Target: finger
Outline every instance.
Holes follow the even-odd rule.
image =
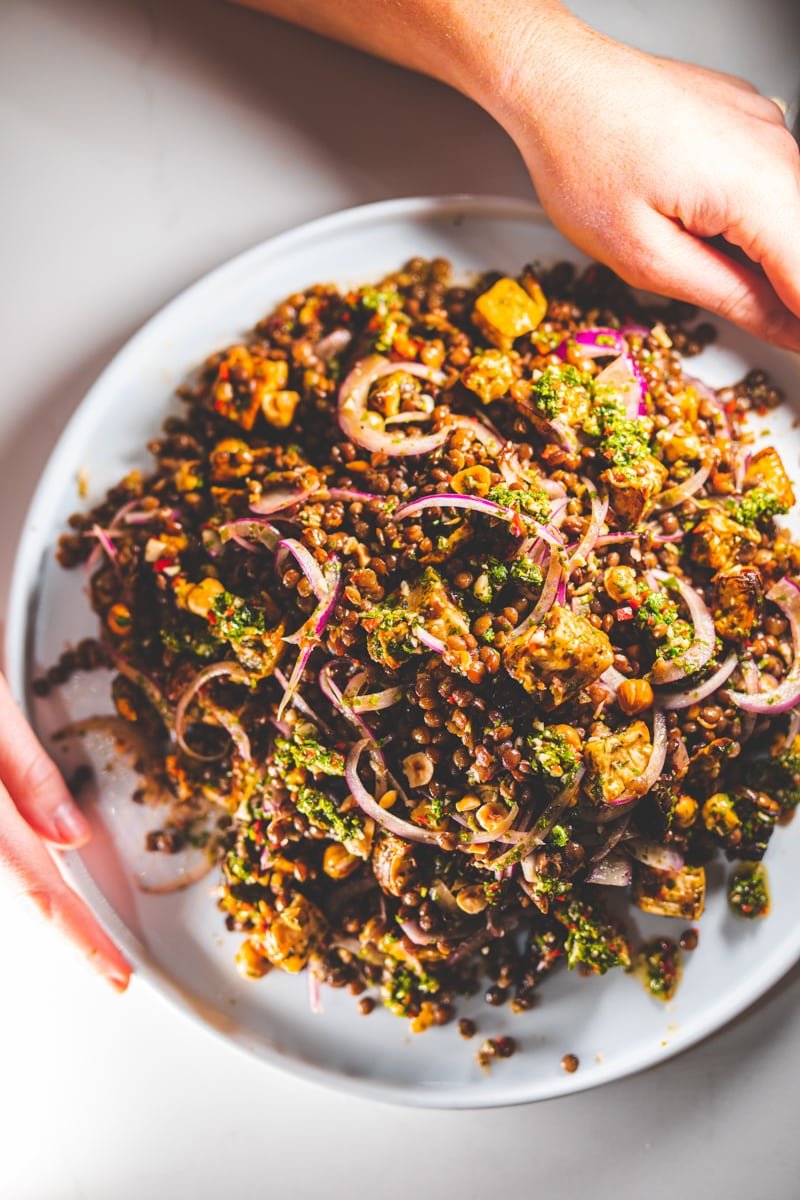
[[[668,218],[653,214],[652,222],[640,231],[639,252],[634,248],[628,261],[612,265],[631,284],[706,308],[758,337],[800,352],[800,320],[788,309],[768,278],[744,264],[738,263],[693,235]]]
[[[744,249],[749,257],[761,265],[774,289],[785,305],[796,315],[800,317],[800,151],[787,129],[775,134],[776,143],[789,148],[789,173],[782,187],[771,185],[769,194],[763,202],[754,201],[752,214],[739,222],[726,236]]]
[[[67,885],[45,847],[36,834],[25,822],[5,789],[0,784],[0,867],[11,876],[21,892],[32,900],[41,913],[78,947],[93,967],[119,991],[124,991],[129,981],[131,968],[127,961],[102,928],[86,905]]]
[[[19,811],[37,833],[58,845],[76,847],[84,844],[92,833],[89,824],[70,794],[58,769],[41,746],[14,700],[4,678],[0,676],[0,777]]]

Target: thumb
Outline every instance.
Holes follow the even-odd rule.
[[[800,351],[800,320],[784,303],[768,278],[756,268],[735,261],[689,232],[671,219],[651,213],[651,226],[640,231],[639,245],[647,247],[646,254],[626,268],[625,262],[616,268],[623,278],[634,286],[660,292],[672,298],[698,305],[728,320],[749,333],[794,351]]]

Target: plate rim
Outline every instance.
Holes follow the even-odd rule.
[[[535,1080],[481,1090],[480,1083],[440,1084],[399,1083],[350,1075],[333,1066],[318,1066],[268,1044],[254,1045],[246,1034],[230,1034],[218,1029],[186,991],[150,959],[149,954],[108,903],[76,852],[58,855],[72,884],[130,958],[139,977],[157,996],[230,1047],[310,1082],[369,1099],[408,1106],[457,1110],[512,1106],[572,1095],[642,1072],[679,1054],[718,1031],[767,993],[800,958],[800,922],[794,937],[786,937],[734,993],[720,998],[686,1021],[667,1043],[619,1056],[612,1063],[595,1065],[590,1075],[569,1075],[537,1084]],[[32,534],[39,520],[45,518],[49,485],[63,474],[62,462],[74,461],[74,450],[104,394],[138,350],[179,307],[190,302],[196,292],[235,275],[252,260],[283,253],[308,240],[383,221],[452,214],[522,220],[549,225],[549,219],[538,203],[513,197],[453,193],[449,195],[404,197],[368,203],[332,212],[269,237],[200,276],[159,309],[117,351],[77,405],[63,429],[36,484],[19,531],[12,570],[4,642],[5,669],[10,688],[28,719],[32,721],[28,683],[32,620],[44,559],[35,554]]]

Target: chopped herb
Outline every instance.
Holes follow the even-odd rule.
[[[549,498],[543,489],[535,489],[511,488],[505,485],[499,484],[490,488],[487,494],[487,499],[504,507],[530,517],[541,524],[549,520],[551,513],[551,506]]]
[[[341,814],[333,798],[317,789],[302,785],[298,790],[295,799],[296,808],[313,824],[326,831],[332,839],[342,843],[359,838],[363,830],[362,821],[354,814]]]
[[[788,509],[773,492],[761,487],[755,487],[748,491],[738,503],[729,503],[729,511],[732,518],[744,526],[751,527],[768,520],[777,515],[788,513]]]
[[[728,897],[731,908],[739,915],[751,919],[767,916],[770,906],[770,902],[766,870],[761,862],[741,864],[733,874],[729,886]]]

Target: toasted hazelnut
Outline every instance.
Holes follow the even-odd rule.
[[[619,686],[617,692],[617,702],[621,710],[627,715],[634,715],[652,706],[654,699],[653,689],[648,681],[640,678],[631,678],[623,681]]]
[[[333,879],[338,880],[346,878],[356,869],[360,862],[360,858],[350,853],[342,846],[338,844],[331,844],[326,848],[323,858],[323,869],[326,875]]]

